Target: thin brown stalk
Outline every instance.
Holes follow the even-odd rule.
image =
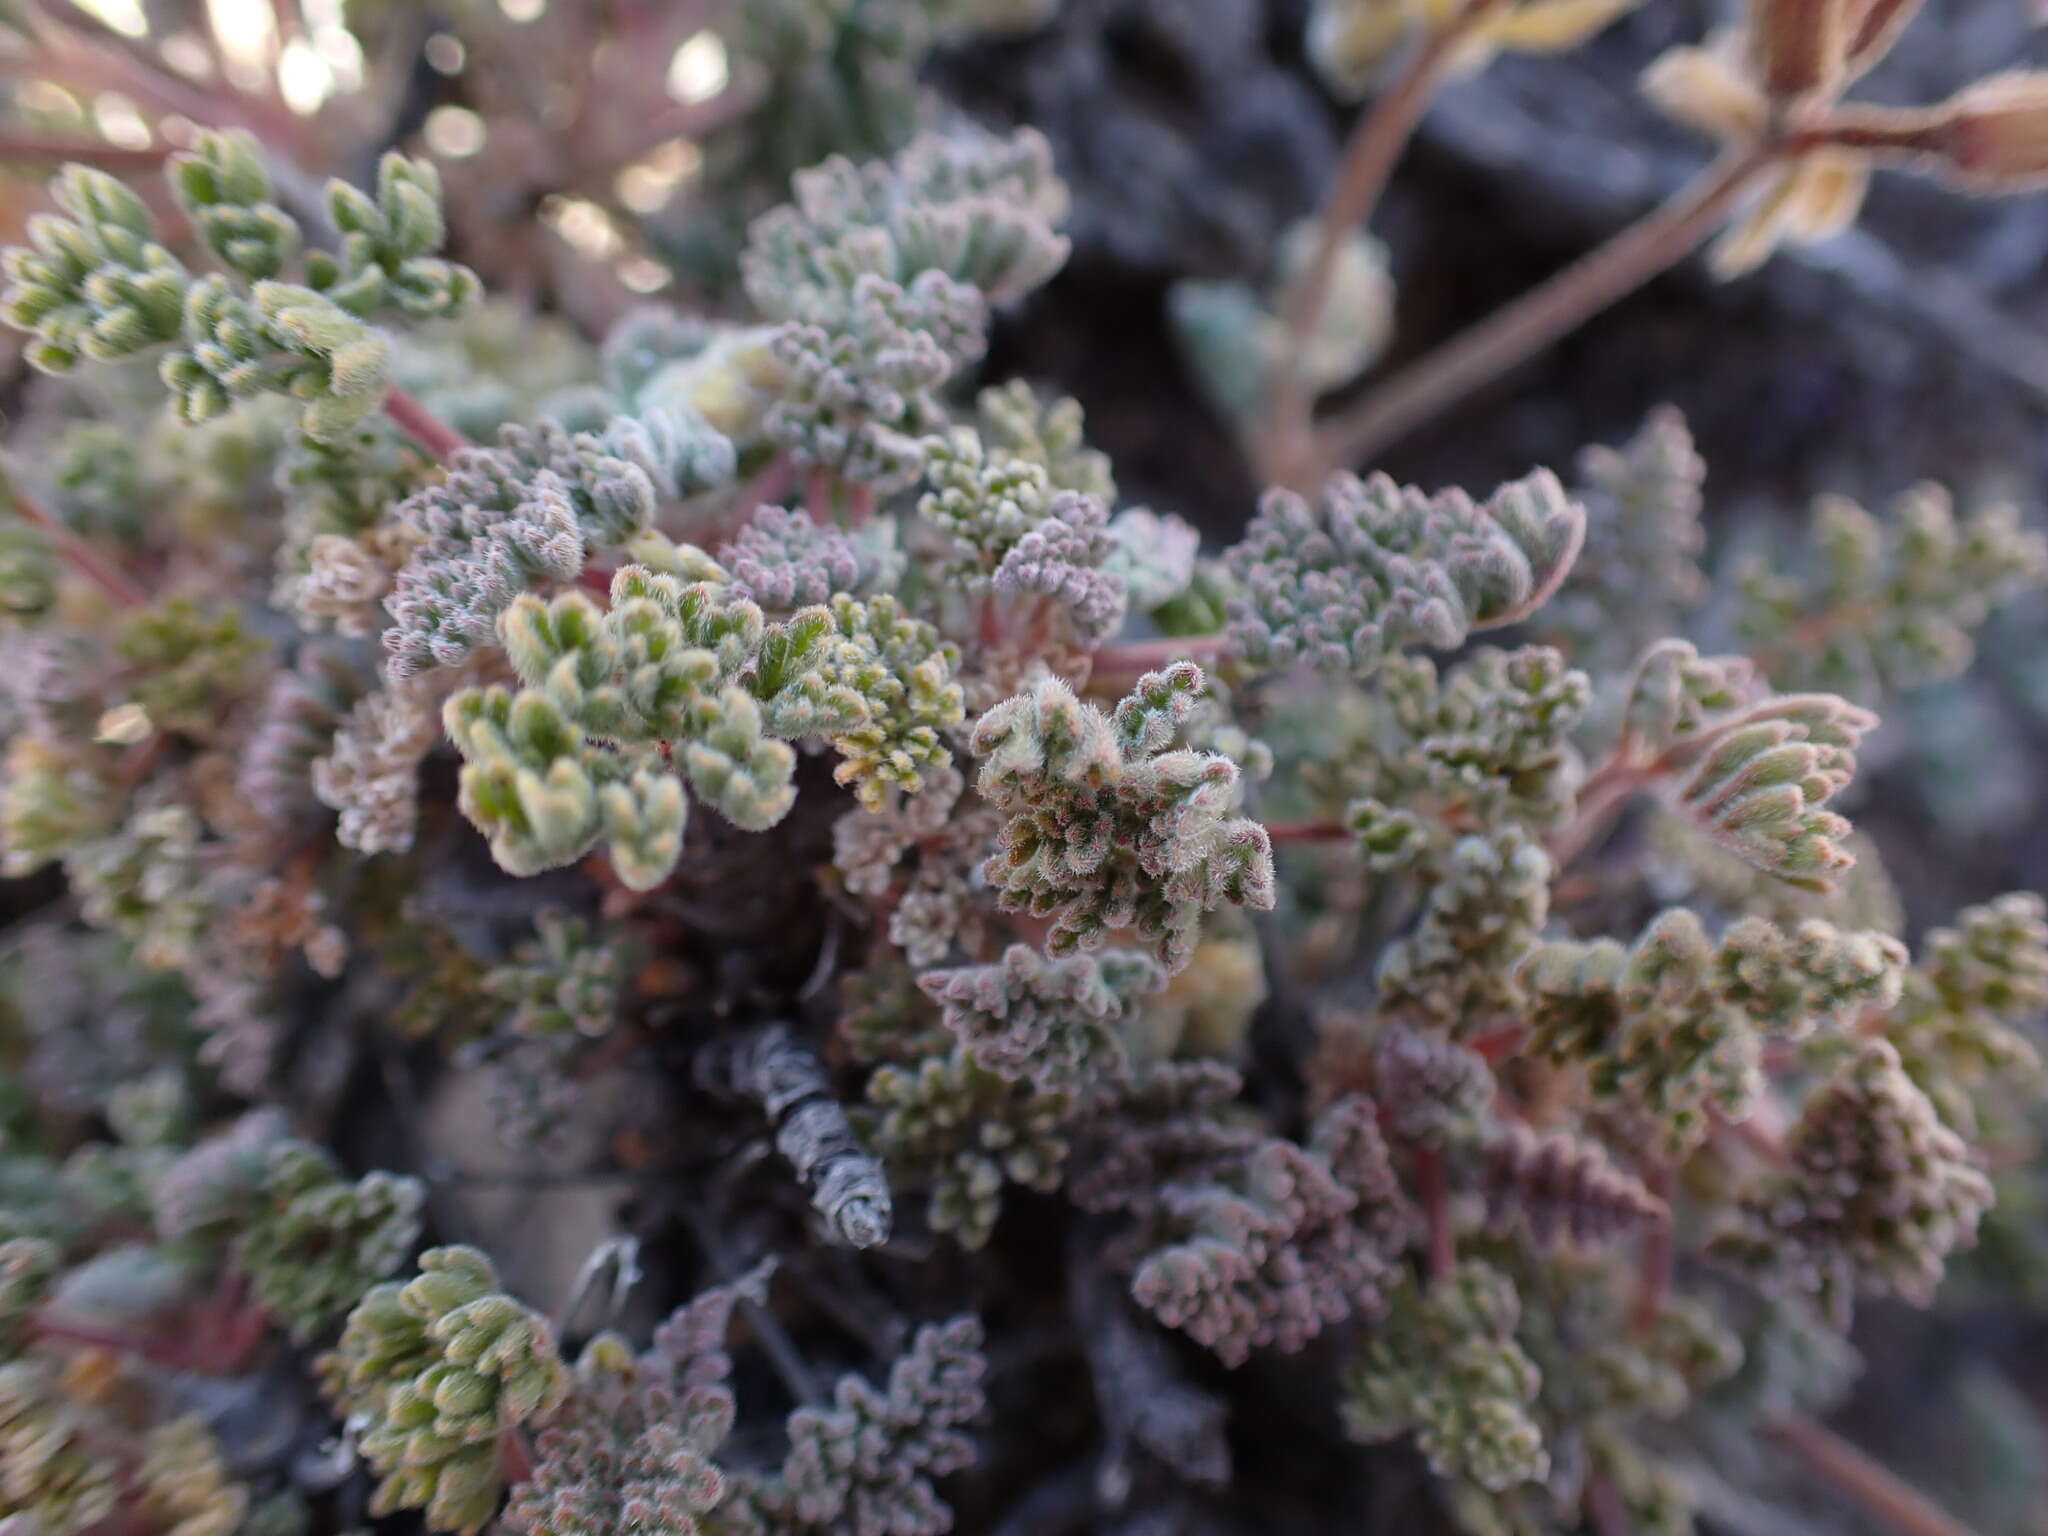
[[[743,1293],[738,1299],[739,1310],[747,1318],[770,1363],[794,1399],[801,1404],[815,1405],[825,1401],[824,1390],[771,1309]],[[718,1284],[734,1282],[742,1271],[728,1250],[709,1214],[687,1205],[680,1209],[703,1249]]]
[[[1598,897],[1604,889],[1603,882],[1590,873],[1565,874],[1556,879],[1551,888],[1551,904],[1553,911],[1582,904]]]
[[[758,104],[762,93],[757,85],[737,83],[708,99],[696,102],[666,102],[636,124],[630,133],[607,155],[614,167],[626,165],[675,138],[698,139],[745,115]]]
[[[1455,1266],[1455,1235],[1451,1227],[1448,1188],[1442,1155],[1436,1148],[1424,1146],[1414,1149],[1413,1171],[1417,1199],[1422,1209],[1427,1237],[1426,1248],[1429,1278],[1433,1281],[1443,1279]]]
[[[382,404],[383,411],[404,433],[437,459],[446,462],[458,451],[471,445],[468,439],[438,418],[407,391],[393,384],[388,390]]]
[[[169,146],[160,142],[141,147],[114,144],[102,138],[84,134],[41,133],[19,130],[0,133],[0,162],[41,164],[77,162],[115,171],[144,171],[159,168],[170,152]]]
[[[13,510],[25,521],[39,529],[49,540],[59,558],[92,583],[120,607],[138,607],[147,603],[148,595],[136,582],[77,535],[58,517],[22,490],[15,488],[12,492]]]
[[[1254,439],[1265,477],[1279,483],[1295,483],[1288,471],[1312,445],[1313,392],[1299,367],[1302,353],[1324,310],[1344,236],[1369,222],[1404,149],[1458,51],[1474,30],[1504,0],[1469,0],[1459,13],[1408,55],[1387,86],[1354,125],[1316,220],[1317,242],[1305,273],[1293,288],[1283,312],[1284,337],[1266,385],[1266,408]]]
[[[1646,771],[1617,755],[1587,778],[1579,791],[1573,819],[1549,838],[1546,846],[1555,867],[1563,871],[1606,830],[1616,813],[1652,777]]]
[[[522,1430],[515,1426],[502,1432],[499,1440],[500,1468],[504,1481],[509,1485],[526,1481],[533,1476],[535,1467],[534,1453]]]
[[[1194,636],[1164,637],[1104,645],[1093,654],[1094,669],[1097,673],[1136,674],[1166,666],[1182,660],[1210,661],[1222,654],[1228,639],[1221,632]]]
[[[30,1319],[29,1329],[38,1338],[126,1355],[175,1368],[182,1368],[191,1365],[189,1352],[174,1342],[46,1314],[40,1314]]]
[[[1654,1223],[1643,1233],[1631,1322],[1634,1333],[1640,1338],[1649,1334],[1654,1327],[1670,1288],[1674,1264],[1672,1223],[1668,1211],[1672,1188],[1672,1176],[1668,1166],[1660,1162],[1644,1170],[1644,1183],[1651,1192],[1666,1203],[1667,1215]]]
[[[1772,1436],[1806,1468],[1883,1525],[1902,1536],[1976,1536],[1972,1530],[1853,1445],[1811,1420],[1790,1417],[1770,1425]]]
[[[1491,1066],[1497,1066],[1519,1050],[1528,1037],[1528,1027],[1525,1023],[1515,1022],[1499,1025],[1466,1038],[1465,1045],[1480,1056]]]
[[[1370,456],[1483,385],[1520,364],[1685,257],[1711,233],[1739,197],[1779,159],[1780,147],[1775,142],[1730,151],[1656,210],[1483,321],[1456,336],[1377,387],[1319,428],[1308,462],[1310,481]]]
[[[1341,823],[1334,821],[1303,822],[1279,822],[1267,824],[1266,829],[1269,841],[1272,845],[1312,844],[1342,841],[1351,835],[1350,830]]]

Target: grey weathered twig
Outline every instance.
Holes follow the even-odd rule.
[[[888,1241],[893,1214],[886,1177],[878,1159],[858,1140],[844,1109],[833,1095],[824,1066],[784,1023],[776,1022],[709,1045],[695,1059],[699,1086],[719,1097],[758,1104],[772,1125],[776,1148],[811,1194],[811,1203],[837,1238],[853,1248],[869,1248]]]
[[[1185,1482],[1216,1488],[1228,1482],[1232,1466],[1225,1436],[1227,1409],[1219,1398],[1187,1381],[1177,1368],[1168,1341],[1132,1308],[1122,1286],[1103,1268],[1090,1244],[1077,1240],[1069,1246],[1068,1290],[1082,1346],[1090,1371],[1110,1450],[1097,1482],[1113,1496],[1130,1482],[1129,1458],[1133,1448],[1141,1449]]]
[[[611,1278],[604,1314],[607,1321],[615,1320],[623,1310],[627,1297],[644,1277],[639,1261],[640,1243],[637,1237],[628,1235],[605,1240],[593,1249],[580,1267],[568,1295],[557,1312],[555,1326],[557,1334],[567,1334],[588,1298],[597,1292],[608,1271]]]

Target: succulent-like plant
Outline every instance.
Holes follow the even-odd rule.
[[[1615,0],[1316,0],[1298,49],[1256,0],[815,0],[440,7],[426,33],[404,7],[276,4],[250,39],[162,6],[12,6],[0,161],[74,151],[0,263],[29,373],[8,393],[0,551],[0,1533],[273,1536],[360,1518],[517,1536],[943,1536],[948,1530],[1323,1528],[1335,1505],[1492,1536],[1770,1524],[1780,1452],[1882,1514],[1905,1499],[1814,1420],[1848,1390],[1855,1298],[1933,1305],[1950,1275],[1987,1290],[2035,1266],[2048,919],[2039,896],[1978,890],[1984,855],[2030,878],[2039,840],[1951,835],[1941,821],[2003,745],[1925,726],[1945,695],[2020,743],[2040,691],[2018,643],[2048,565],[2032,512],[1920,485],[1890,505],[1821,498],[1798,555],[1734,522],[1812,466],[1745,463],[1716,358],[1684,358],[1703,436],[1739,460],[1716,482],[1674,410],[1573,459],[1563,405],[1461,421],[1412,460],[1441,481],[1366,472],[1378,451],[1713,237],[1722,274],[1845,226],[1879,165],[2000,192],[2048,180],[2048,82],[2015,70],[1910,109],[1847,100],[1910,19],[1912,0],[1754,0],[1732,34],[1652,67],[1652,98],[1728,150],[1646,219],[1429,353],[1398,329],[1473,285],[1403,296],[1442,152],[1403,181],[1403,219],[1376,233],[1373,206],[1438,84],[1501,53],[1565,49],[1621,13]],[[2027,375],[2026,352],[1914,271],[1913,382],[1936,332]],[[1217,420],[1200,424],[1130,305],[1161,294]],[[1301,86],[1303,60],[1360,110],[1322,206],[1303,215],[1332,120]],[[1501,97],[1479,92],[1436,123],[1459,158]],[[1481,496],[1459,483],[1532,448],[1557,457]],[[2028,483],[2028,465],[1969,460],[1957,484]],[[363,188],[307,176],[320,163],[376,169]],[[387,143],[417,103],[423,155]]]
[[[421,1255],[419,1275],[405,1283],[374,1286],[350,1314],[337,1346],[318,1364],[324,1389],[342,1411],[362,1424],[356,1442],[380,1478],[374,1504],[378,1514],[417,1507],[437,1530],[479,1531],[494,1513],[502,1488],[501,1438],[528,1420],[554,1412],[569,1391],[569,1377],[546,1321],[497,1288],[497,1276],[488,1259],[472,1248],[438,1248]]]
[[[1226,903],[1263,909],[1273,903],[1271,856],[1264,828],[1238,813],[1238,766],[1219,754],[1173,747],[1176,731],[1189,719],[1206,683],[1199,667],[1184,662],[1162,673],[1147,673],[1110,716],[1077,698],[1064,684],[1052,680],[989,711],[975,724],[970,745],[983,760],[977,783],[982,796],[1008,815],[1001,848],[984,868],[1006,908],[1055,919],[1049,946],[1054,955],[1094,945],[1113,927],[1132,926],[1171,970],[1186,962],[1199,915]]]

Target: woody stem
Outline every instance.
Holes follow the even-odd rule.
[[[1341,841],[1350,835],[1349,829],[1335,821],[1269,823],[1265,828],[1271,845],[1323,843]]]
[[[1975,1536],[1971,1530],[1853,1445],[1811,1420],[1792,1418],[1777,1421],[1769,1427],[1774,1438],[1806,1468],[1900,1536]]]
[[[387,391],[382,404],[383,413],[403,432],[436,459],[446,463],[458,450],[471,446],[467,438],[437,417],[411,393],[393,384]]]
[[[1414,1150],[1413,1167],[1418,1199],[1423,1211],[1427,1236],[1428,1275],[1432,1281],[1444,1278],[1455,1266],[1455,1236],[1450,1225],[1449,1196],[1441,1151],[1427,1146]]]
[[[1398,162],[1437,87],[1472,30],[1503,0],[1468,0],[1456,16],[1409,55],[1386,88],[1354,125],[1316,220],[1316,245],[1301,280],[1293,286],[1283,312],[1284,336],[1273,363],[1266,393],[1267,407],[1254,438],[1261,469],[1269,480],[1293,484],[1292,463],[1310,444],[1313,391],[1300,366],[1301,353],[1321,317],[1335,273],[1338,252],[1346,234],[1368,223]]]
[[[1210,661],[1220,655],[1227,644],[1226,634],[1216,633],[1177,637],[1170,636],[1105,645],[1094,651],[1093,666],[1098,673],[1141,673],[1184,660]]]
[[[1763,142],[1727,153],[1656,210],[1482,322],[1457,335],[1365,395],[1318,429],[1308,461],[1311,481],[1370,456],[1483,385],[1526,360],[1685,257],[1716,227],[1736,200],[1781,157],[1779,144]]]
[[[1632,1329],[1638,1337],[1646,1336],[1654,1326],[1670,1287],[1673,1270],[1673,1235],[1668,1214],[1644,1232],[1639,1258],[1637,1287],[1632,1310]],[[1668,1205],[1672,1186],[1670,1167],[1660,1162],[1645,1170],[1644,1182],[1651,1192]]]
[[[57,516],[19,488],[12,490],[13,509],[24,521],[39,529],[49,540],[59,558],[96,586],[119,607],[138,607],[147,603],[148,595],[136,582],[77,535]]]

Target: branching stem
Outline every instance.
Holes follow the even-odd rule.
[[[1303,476],[1311,482],[1368,457],[1481,386],[1523,362],[1688,255],[1718,225],[1732,205],[1779,160],[1783,147],[1772,142],[1731,150],[1653,212],[1519,298],[1399,372],[1318,428]]]
[[[0,162],[12,164],[78,162],[113,171],[148,171],[160,167],[171,151],[169,146],[157,142],[146,146],[119,145],[91,135],[51,133],[12,130],[0,135]]]
[[[1588,777],[1579,790],[1574,818],[1549,838],[1546,846],[1556,869],[1561,871],[1570,865],[1605,829],[1622,806],[1653,777],[1643,766],[1628,759],[1618,752]]]
[[[1266,408],[1254,439],[1263,476],[1276,483],[1297,484],[1293,471],[1312,448],[1313,391],[1300,366],[1301,356],[1327,302],[1344,236],[1369,222],[1399,159],[1436,90],[1466,39],[1505,0],[1468,0],[1456,16],[1410,52],[1387,85],[1355,123],[1316,220],[1316,244],[1306,271],[1293,287],[1283,312],[1284,336],[1265,389]]]

